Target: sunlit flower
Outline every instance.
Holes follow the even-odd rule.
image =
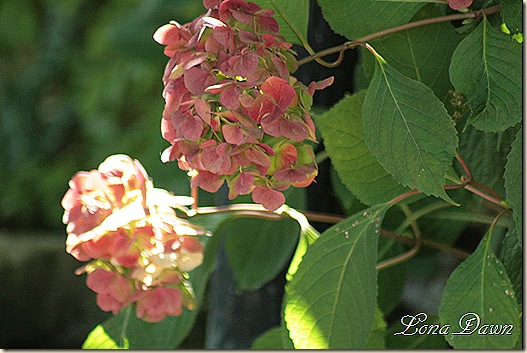
[[[81,261],[92,261],[76,273],[88,272],[87,286],[97,293],[97,303],[101,309],[115,314],[128,305],[135,303],[137,315],[151,321],[159,321],[167,315],[180,315],[181,305],[192,307],[192,291],[186,296],[179,295],[178,300],[173,300],[180,292],[173,287],[168,291],[159,291],[167,286],[183,284],[187,289],[186,272],[199,266],[203,260],[204,249],[196,236],[205,234],[204,230],[177,216],[174,208],[187,212],[186,205],[194,201],[190,198],[174,196],[164,190],[154,188],[146,172],[139,162],[124,155],[109,156],[95,171],[77,173],[70,182],[70,188],[61,202],[65,210],[63,219],[67,226],[68,237],[65,250]],[[158,307],[166,304],[167,308]]]

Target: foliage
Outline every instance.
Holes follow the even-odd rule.
[[[274,172],[295,172],[299,148],[312,133],[296,135],[285,122],[299,122],[312,129],[307,114],[298,120],[297,112],[311,107],[311,94],[328,83],[299,86],[267,55],[282,55],[290,72],[297,68],[294,57],[273,46],[277,41],[275,23],[286,41],[307,45],[305,38],[310,6],[305,0],[257,2],[274,9],[274,13],[242,0],[203,0],[209,15],[186,25],[173,24],[155,33],[171,61],[164,79],[169,91],[179,84],[176,103],[167,99],[164,136],[171,144],[168,154],[183,168],[214,180],[214,192],[225,182],[237,184],[230,176],[251,170],[251,179],[234,188],[239,195],[253,192],[253,200],[264,205],[234,204],[223,207],[200,206],[187,214],[189,222],[200,221],[211,235],[202,239],[205,250],[203,264],[188,273],[195,295],[195,308],[165,319],[160,323],[145,323],[132,314],[133,305],[94,329],[83,348],[176,348],[188,334],[200,306],[220,240],[224,240],[238,291],[260,288],[289,262],[281,324],[256,339],[253,348],[322,348],[345,349],[420,348],[511,349],[521,345],[521,306],[518,295],[521,288],[522,204],[521,41],[511,35],[519,31],[511,0],[494,6],[482,1],[340,1],[318,0],[324,16],[333,29],[350,41],[325,51],[324,55],[361,47],[365,89],[347,96],[314,120],[327,150],[314,158],[306,151],[302,164],[318,162],[328,156],[338,176],[333,191],[346,207],[347,217],[295,211],[271,194],[254,198],[259,189],[284,191],[290,185],[277,187]],[[446,275],[435,308],[428,312],[409,312],[394,320],[389,318],[395,306],[402,301],[400,285],[436,275],[446,254],[458,260]],[[214,163],[228,153],[215,147],[224,143],[233,148],[240,141],[218,126],[249,126],[262,130],[240,148],[247,157],[232,170]],[[487,230],[473,251],[457,249],[456,238],[470,224],[482,225]],[[335,224],[320,235],[308,222],[315,219]],[[315,59],[322,65],[333,66],[308,48],[311,55],[298,61],[298,66]],[[224,87],[250,81],[251,85],[222,96]],[[277,130],[264,123],[266,118],[283,119],[284,127]],[[270,70],[255,78],[252,74],[266,66]],[[417,268],[419,263],[427,263],[418,274],[406,268]],[[513,29],[508,34],[501,30],[503,21]],[[212,145],[215,149],[213,159],[204,150]],[[200,146],[187,146],[191,140],[199,140]],[[259,145],[258,154],[245,153]],[[207,188],[206,182],[191,185]],[[261,184],[253,185],[256,176]]]

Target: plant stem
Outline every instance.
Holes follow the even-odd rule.
[[[507,207],[497,199],[495,197],[488,195],[480,190],[469,184],[468,184],[464,186],[465,189],[481,197],[490,202],[500,206],[503,208],[509,209]]]
[[[200,207],[196,215],[204,215],[209,214],[230,212],[241,217],[252,217],[270,220],[277,220],[291,217],[285,212],[279,213],[266,210],[263,206],[256,204],[230,204],[232,205],[208,207]],[[340,215],[323,213],[311,211],[297,211],[304,215],[309,221],[326,223],[331,224],[336,224],[346,219],[347,217]],[[424,238],[420,238],[421,245],[440,250],[444,252],[450,253],[462,258],[466,258],[469,254],[457,249]],[[415,246],[415,239],[410,239],[394,233],[383,230],[379,234],[394,240],[411,246]]]
[[[341,57],[344,51],[355,47],[364,43],[387,35],[406,30],[422,26],[444,22],[448,22],[456,20],[475,19],[483,15],[483,14],[488,15],[498,12],[500,9],[500,4],[489,8],[467,13],[455,14],[437,17],[425,19],[408,23],[370,34],[353,41],[346,42],[341,45],[329,48],[313,54],[298,61],[299,66],[328,55],[335,53],[340,53]]]

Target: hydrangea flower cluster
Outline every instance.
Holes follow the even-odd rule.
[[[175,208],[187,211],[183,205],[193,201],[189,198],[174,196],[164,190],[155,188],[141,164],[125,155],[109,156],[96,170],[76,173],[70,182],[70,187],[61,201],[65,211],[63,219],[67,226],[66,250],[79,261],[91,261],[76,273],[87,272],[87,286],[97,293],[97,304],[103,311],[110,311],[115,315],[123,308],[135,302],[136,317],[148,322],[157,322],[170,315],[181,315],[183,306],[193,309],[193,295],[187,272],[199,266],[203,259],[204,248],[196,236],[206,233],[202,229],[176,216]]]
[[[279,28],[271,10],[243,0],[203,0],[207,13],[184,25],[172,22],[159,28],[154,35],[154,39],[165,46],[164,53],[170,57],[163,76],[165,105],[162,121],[162,136],[172,145],[162,153],[163,162],[177,160],[180,168],[189,171],[192,187],[198,186],[206,191],[216,192],[225,181],[229,188],[229,198],[233,199],[240,194],[252,194],[253,201],[262,204],[267,210],[275,210],[285,202],[283,191],[291,186],[300,187],[308,186],[318,174],[312,147],[306,141],[316,141],[314,125],[309,112],[315,90],[324,88],[333,82],[333,77],[317,83],[313,82],[307,87],[289,74],[297,69],[297,61],[289,43],[278,34]]]

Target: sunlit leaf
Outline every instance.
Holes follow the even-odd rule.
[[[466,97],[468,105],[473,112],[469,122],[479,129],[486,131],[502,131],[520,122],[522,117],[522,46],[507,35],[493,28],[488,21],[484,18],[477,28],[460,43],[453,54],[450,69],[450,79],[456,89]]]
[[[279,326],[266,331],[255,340],[252,345],[250,349],[266,350],[270,350],[287,349],[291,350],[294,349],[292,342],[289,340],[285,345],[283,341],[284,332],[282,331],[286,331],[286,327]]]
[[[308,249],[296,273],[286,287],[284,318],[295,348],[300,349],[345,349],[364,348],[373,327],[376,307],[377,287],[376,283],[377,273],[375,267],[377,260],[377,241],[381,223],[389,204],[383,204],[372,207],[345,220],[326,230]]]
[[[427,86],[403,75],[377,57],[376,68],[363,104],[362,115],[365,142],[371,152],[385,169],[394,176],[397,181],[406,186],[417,189],[426,194],[440,197],[451,202],[443,187],[447,170],[452,162],[457,144],[456,131],[444,106]]]
[[[519,313],[513,288],[503,265],[493,253],[490,244],[492,232],[489,230],[474,253],[456,268],[446,283],[439,310],[441,325],[450,325],[449,333],[445,336],[450,345],[457,349],[509,349],[514,347],[519,337]]]

